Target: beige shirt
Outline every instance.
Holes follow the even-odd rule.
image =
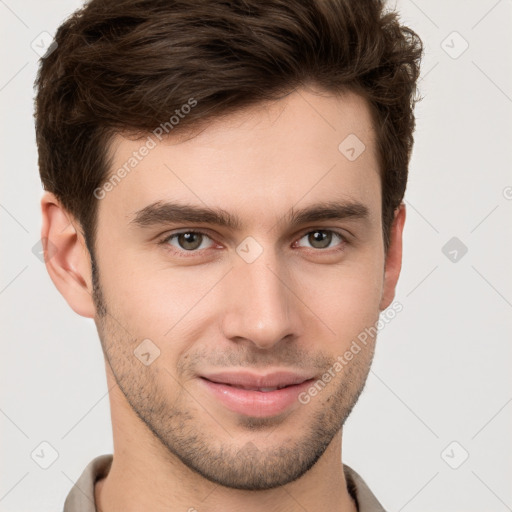
[[[106,454],[94,458],[87,466],[67,496],[64,506],[63,512],[97,512],[94,495],[94,487],[96,480],[103,478],[108,474],[114,456],[110,454]],[[385,510],[370,490],[362,478],[355,471],[345,464],[343,466],[348,490],[351,495],[357,504],[358,512],[385,512]]]

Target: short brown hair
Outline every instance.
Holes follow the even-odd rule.
[[[167,121],[173,113],[192,98],[198,103],[173,129],[173,134],[196,126],[208,120],[264,101],[277,99],[301,86],[314,85],[333,93],[349,91],[361,94],[369,103],[377,135],[377,148],[381,170],[383,237],[386,252],[394,213],[405,193],[415,122],[413,111],[422,49],[421,39],[409,28],[401,25],[396,12],[386,10],[383,0],[240,0],[221,1],[201,0],[91,0],[67,19],[59,28],[55,37],[56,49],[42,58],[35,86],[37,90],[35,115],[40,174],[44,188],[54,193],[64,206],[79,222],[93,261],[98,199],[93,192],[109,175],[108,144],[116,133],[146,134]]]

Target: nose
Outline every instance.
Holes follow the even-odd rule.
[[[290,284],[290,271],[274,257],[268,254],[271,251],[264,251],[262,255],[254,262],[237,261],[225,281],[225,302],[226,306],[222,325],[224,335],[233,341],[249,340],[260,349],[269,349],[286,338],[291,341],[301,334],[302,325],[299,309],[301,302],[296,296],[296,292]]]

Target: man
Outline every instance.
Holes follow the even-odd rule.
[[[378,0],[240,1],[231,2],[132,0],[92,0],[57,29],[55,48],[43,58],[37,81],[36,128],[41,176],[44,185],[42,238],[47,244],[46,266],[54,283],[76,314],[95,319],[105,358],[113,428],[114,453],[95,457],[67,496],[64,511],[195,511],[330,510],[367,512],[385,510],[356,471],[342,463],[342,428],[364,387],[374,353],[378,315],[391,305],[400,271],[405,210],[403,203],[414,125],[413,106],[422,49],[420,39]]]

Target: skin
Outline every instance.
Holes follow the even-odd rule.
[[[397,209],[386,256],[382,238],[381,193],[374,132],[368,106],[360,96],[350,93],[338,97],[311,90],[298,90],[282,99],[215,120],[193,137],[181,138],[176,134],[156,146],[99,204],[96,255],[100,288],[93,290],[90,257],[78,223],[48,191],[41,201],[43,216],[42,237],[49,238],[58,250],[45,264],[53,281],[75,313],[95,320],[104,351],[113,427],[114,459],[109,475],[95,485],[96,504],[105,512],[150,510],[247,511],[343,510],[352,512],[357,509],[347,490],[341,462],[342,426],[364,387],[374,352],[375,338],[369,338],[368,343],[307,405],[295,403],[284,413],[272,417],[256,418],[227,410],[201,384],[198,374],[221,369],[245,368],[262,373],[275,368],[309,370],[320,376],[348,349],[357,335],[377,322],[380,312],[391,304],[400,272],[405,205]],[[129,222],[137,211],[158,200],[181,201],[200,206],[219,207],[240,217],[243,225],[237,230],[202,223],[158,225],[143,229]],[[364,203],[369,213],[366,219],[322,220],[292,228],[283,221],[293,206],[296,210],[323,201],[349,201]],[[112,144],[112,170],[119,168],[142,143],[117,135]],[[206,234],[197,252],[188,252],[176,237],[159,246],[158,242],[178,230],[197,229]],[[356,134],[367,148],[355,161],[349,161],[337,147],[350,134]],[[254,237],[264,252],[249,264],[235,250],[247,236]],[[143,339],[150,339],[161,353],[148,367],[133,355]],[[333,234],[327,249],[307,234],[316,229],[333,230],[346,237],[344,241]],[[98,314],[100,302],[107,310],[104,316]]]

